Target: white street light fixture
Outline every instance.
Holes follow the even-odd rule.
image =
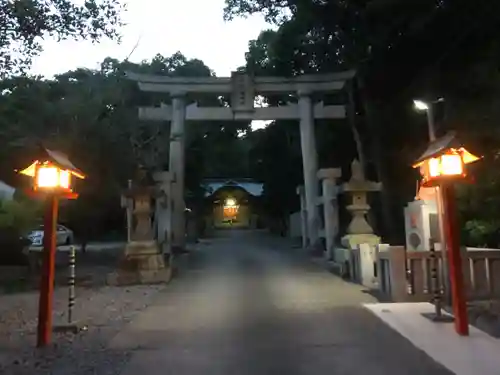
[[[429,105],[425,102],[420,100],[414,100],[414,106],[417,110],[422,111],[427,111],[429,109]]]
[[[413,100],[414,106],[417,111],[424,112],[426,113],[429,137],[431,143],[436,141],[433,105],[440,102],[444,102],[444,98],[441,97],[429,103],[421,100]],[[438,187],[433,187],[437,209],[437,213],[439,226],[440,242],[443,258],[447,260],[446,246],[446,240],[443,217],[444,213],[442,195],[441,189]],[[444,262],[443,273],[444,271],[446,293],[449,293],[448,272],[447,262]]]
[[[432,143],[436,139],[435,130],[433,105],[436,103],[445,101],[443,97],[436,100],[429,103],[422,100],[417,99],[413,100],[414,108],[418,111],[422,112],[426,112],[428,125],[429,139]]]

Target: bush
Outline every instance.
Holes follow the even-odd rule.
[[[16,228],[11,228],[5,227],[0,229],[0,265],[28,265],[28,260],[27,255],[23,251],[28,245],[29,247],[30,242],[26,237],[22,237]]]
[[[6,200],[0,201],[0,230],[4,228],[9,229],[13,229],[22,234],[33,229],[41,213],[41,202],[34,201],[22,198],[19,198],[14,200]]]
[[[498,247],[500,243],[500,222],[495,220],[496,221],[476,220],[470,220],[466,222],[464,228],[464,232],[465,238],[467,245],[471,246],[484,247]]]
[[[14,200],[8,200],[0,201],[0,265],[22,265],[27,264],[27,255],[23,253],[23,249],[29,245],[30,241],[26,238],[27,232],[33,229],[39,217],[41,207],[41,203],[32,201],[21,197]]]

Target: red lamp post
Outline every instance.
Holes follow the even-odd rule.
[[[439,186],[442,196],[444,215],[444,229],[447,247],[447,256],[450,280],[455,329],[458,334],[465,336],[469,334],[468,321],[461,258],[454,183],[466,179],[466,165],[480,159],[457,144],[455,133],[450,133],[444,137],[431,142],[424,153],[412,167],[419,168],[423,178],[423,187]]]
[[[56,242],[56,231],[59,199],[76,199],[78,195],[74,193],[71,188],[72,177],[85,178],[84,174],[73,165],[63,153],[42,148],[41,157],[19,173],[31,177],[33,181],[32,189],[29,190],[29,194],[36,197],[45,199],[46,207],[44,222],[44,234],[42,268],[40,286],[37,340],[37,347],[43,347],[50,343],[52,328],[52,307],[54,283]]]

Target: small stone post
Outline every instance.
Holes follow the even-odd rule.
[[[133,200],[124,196],[122,193],[121,198],[121,207],[126,209],[126,210],[127,242],[131,241],[131,237],[133,222],[133,214],[132,216],[133,208]],[[132,180],[128,180],[128,188],[130,189],[132,186]]]
[[[157,226],[157,240],[161,250],[165,254],[171,254],[172,238],[172,190],[173,174],[167,171],[160,172],[157,172],[152,176],[157,185],[159,191],[159,195],[156,200],[156,205],[155,209]]]
[[[297,194],[299,195],[300,199],[300,208],[301,226],[302,249],[306,249],[309,242],[308,236],[307,209],[305,196],[304,185],[303,187],[302,185],[297,187]]]
[[[329,168],[327,169],[320,169],[317,175],[322,184],[323,196],[323,210],[325,226],[326,254],[327,259],[331,259],[339,229],[339,218],[337,196],[339,190],[336,185],[337,179],[341,177],[341,169],[337,168]]]

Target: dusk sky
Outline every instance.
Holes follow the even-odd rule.
[[[32,72],[48,76],[79,67],[97,68],[102,60],[108,56],[120,59],[127,58],[140,38],[140,44],[129,60],[136,62],[151,58],[158,53],[168,57],[179,50],[188,58],[199,58],[219,76],[229,76],[231,71],[244,64],[244,55],[248,48],[249,40],[257,38],[261,30],[270,29],[261,16],[255,16],[244,19],[240,18],[230,22],[223,22],[224,0],[122,0],[129,6],[123,17],[126,24],[122,30],[123,39],[121,45],[107,40],[95,45],[89,42],[75,42],[69,41],[57,43],[53,40],[47,40],[44,44],[44,51],[34,62]]]

